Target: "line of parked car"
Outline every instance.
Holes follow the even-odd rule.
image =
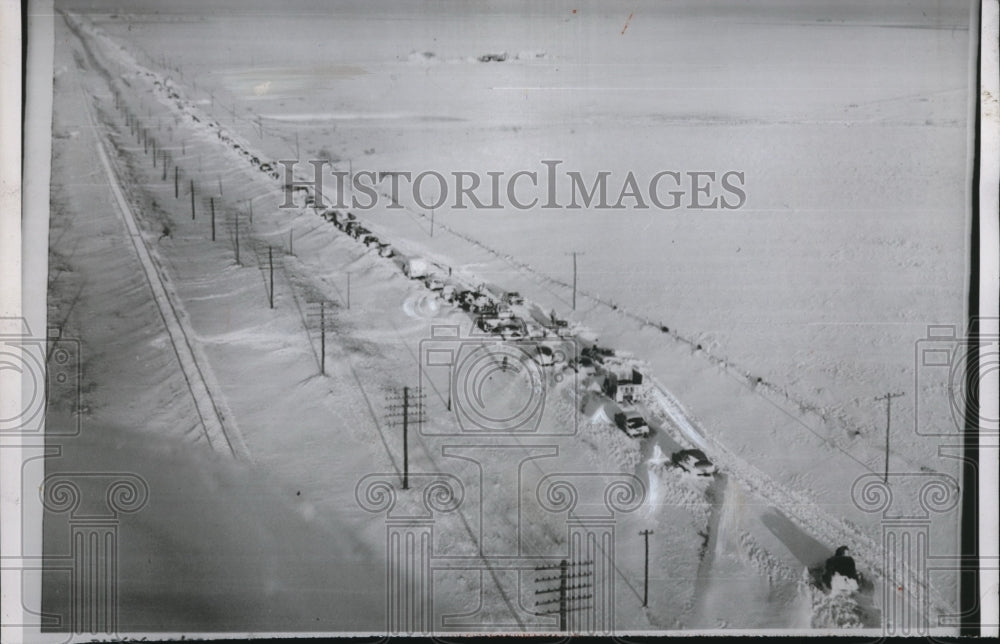
[[[474,325],[478,331],[509,340],[562,337],[572,337],[568,321],[559,318],[554,311],[543,321],[532,318],[525,310],[519,316],[517,308],[526,304],[523,296],[515,291],[508,291],[492,284],[470,285],[433,265],[422,257],[400,253],[390,244],[381,240],[352,213],[327,208],[318,213],[338,229],[368,247],[377,248],[379,256],[392,259],[407,278],[420,281],[424,287],[472,316]],[[562,358],[566,360],[566,366],[577,371],[588,368],[602,378],[601,394],[621,407],[614,417],[614,424],[630,438],[641,439],[650,437],[651,429],[643,414],[635,405],[643,385],[642,373],[633,367],[624,370],[613,349],[590,343],[582,347],[577,356],[557,356],[552,347],[540,342],[531,356],[542,366],[556,366]],[[700,476],[712,476],[717,470],[700,449],[686,449],[674,453],[671,458],[674,466]],[[305,205],[319,212],[320,208],[307,190]]]
[[[300,185],[292,187],[296,195],[304,195],[304,206],[312,209],[340,230],[369,247],[377,248],[379,256],[394,259],[408,279],[421,279],[425,287],[474,316],[474,323],[479,330],[506,339],[518,339],[532,337],[566,337],[570,335],[568,321],[560,319],[553,312],[543,324],[516,315],[511,307],[523,305],[525,300],[518,292],[506,291],[495,285],[483,284],[473,287],[451,277],[450,269],[446,277],[433,272],[426,260],[419,257],[401,256],[390,243],[382,241],[350,212],[342,213],[317,203],[311,189]],[[575,370],[591,367],[606,377],[601,392],[616,402],[630,403],[614,415],[615,425],[632,438],[644,438],[650,436],[650,427],[640,411],[633,406],[642,377],[640,372],[633,370],[631,379],[626,379],[604,364],[615,355],[614,350],[591,344],[581,350],[580,355],[568,360],[567,365]],[[208,125],[215,129],[220,140],[246,158],[253,167],[277,180],[281,176],[274,164],[262,160],[226,133],[218,122],[213,121]],[[699,475],[710,476],[717,470],[701,450],[689,449],[673,453],[672,458],[673,465]],[[550,346],[538,344],[533,358],[543,366],[555,366],[559,360]],[[184,104],[174,89],[157,80],[153,83],[183,110]],[[189,112],[189,116],[198,123],[198,118]]]

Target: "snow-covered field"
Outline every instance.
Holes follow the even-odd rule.
[[[143,14],[67,3],[80,37],[57,20],[49,317],[83,343],[85,441],[99,449],[87,427],[120,427],[106,439],[146,453],[145,434],[197,459],[217,443],[202,426],[189,360],[214,398],[218,424],[244,447],[250,472],[200,463],[199,470],[215,484],[182,474],[192,464],[150,457],[151,490],[173,483],[197,497],[247,476],[268,493],[232,493],[236,507],[261,513],[265,536],[253,541],[236,520],[218,520],[220,535],[167,503],[134,518],[143,527],[134,562],[152,550],[217,560],[229,543],[259,555],[257,580],[236,583],[222,573],[156,572],[156,589],[144,586],[144,576],[124,562],[122,630],[230,630],[237,622],[226,583],[273,607],[277,617],[256,616],[258,630],[378,630],[385,627],[385,516],[365,513],[355,500],[355,484],[368,473],[400,472],[400,429],[385,422],[387,391],[415,385],[431,323],[469,326],[469,315],[434,297],[389,260],[340,232],[311,209],[280,209],[280,184],[247,161],[327,158],[338,170],[502,172],[543,171],[542,159],[559,159],[567,170],[651,176],[660,170],[745,172],[746,204],[738,210],[436,209],[431,214],[405,197],[404,208],[355,211],[370,230],[399,247],[452,269],[456,278],[520,291],[537,309],[569,319],[580,340],[630,354],[648,377],[641,403],[655,434],[644,442],[593,415],[586,371],[550,387],[539,426],[578,428],[577,434],[546,437],[559,458],[525,460],[508,480],[490,457],[472,464],[449,455],[447,383],[431,381],[423,433],[411,433],[410,468],[414,473],[453,472],[466,488],[469,504],[435,525],[435,549],[451,556],[493,553],[513,538],[521,555],[556,557],[567,544],[563,519],[552,514],[521,516],[527,493],[552,473],[618,472],[644,481],[644,507],[616,517],[614,629],[799,628],[820,625],[801,574],[848,541],[865,574],[876,581],[875,598],[900,580],[881,561],[882,517],[851,499],[854,482],[883,471],[885,405],[875,397],[905,391],[893,404],[892,468],[898,497],[920,495],[921,476],[957,477],[959,461],[939,456],[938,446],[958,441],[919,434],[914,426],[953,432],[946,373],[929,372],[914,361],[929,324],[961,326],[965,311],[968,8],[895,5],[892,17],[872,16],[864,6],[548,5],[545,9],[490,2],[474,15],[450,3],[422,3],[407,10],[344,2],[334,12],[245,6],[218,16],[189,4]],[[434,615],[474,613],[483,623],[535,630],[513,608],[509,579],[497,571],[435,577]],[[648,459],[683,447],[702,447],[722,471],[709,483]],[[956,578],[950,573],[915,581],[904,574],[907,597],[926,590],[935,614],[957,606]],[[929,528],[932,551],[955,554],[958,542],[958,510],[935,514]],[[523,393],[505,371],[495,376],[487,403],[515,411]],[[640,529],[651,529],[650,607],[641,607]],[[134,248],[106,185],[113,175],[144,243]],[[327,302],[327,375],[319,376],[319,300]],[[132,126],[147,128],[169,167],[155,166]],[[285,537],[302,541],[297,563],[312,573],[284,568]],[[484,440],[525,455],[540,447],[523,437]],[[277,258],[275,309],[268,306],[267,246]],[[579,291],[572,311],[570,253],[578,252]],[[358,583],[357,607],[330,598]],[[219,242],[208,238],[207,211],[216,208]],[[234,579],[251,579],[257,568],[234,561]],[[328,556],[313,554],[325,534],[338,545]],[[220,603],[187,592],[206,583]],[[194,181],[197,218],[191,219],[187,181]],[[234,261],[236,228],[242,226],[241,266]],[[482,54],[508,52],[505,62],[478,62]],[[184,178],[177,198],[170,165]],[[155,607],[138,598],[164,593]]]

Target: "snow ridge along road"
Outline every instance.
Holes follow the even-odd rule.
[[[250,455],[233,416],[228,409],[206,359],[197,344],[191,340],[192,334],[186,323],[186,314],[180,304],[171,297],[149,249],[136,223],[135,217],[121,189],[114,169],[107,154],[102,138],[98,136],[97,151],[119,210],[119,215],[127,230],[128,234],[144,272],[199,414],[205,433],[214,451],[230,455],[243,460],[250,460]],[[87,114],[90,125],[97,131],[96,123],[87,104]],[[88,98],[84,96],[85,106]]]

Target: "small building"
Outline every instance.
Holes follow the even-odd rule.
[[[609,370],[603,382],[603,392],[610,398],[618,403],[633,403],[640,396],[643,384],[643,377],[641,372],[633,368],[629,370]]]

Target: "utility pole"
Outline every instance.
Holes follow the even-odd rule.
[[[567,588],[567,582],[568,562],[564,558],[560,563],[559,567],[560,571],[559,588],[559,602],[560,632],[567,633],[568,627],[566,594]]]
[[[318,314],[319,320],[320,342],[320,349],[318,357],[319,361],[320,375],[326,376],[325,363],[326,365],[326,322],[325,318],[326,300],[319,300],[317,301],[307,301],[310,309],[308,316],[311,319]],[[312,310],[312,305],[318,303],[319,307],[318,313]],[[310,328],[311,327],[307,326],[307,331],[310,337],[310,344],[312,342]]]
[[[890,443],[891,409],[891,399],[903,396],[904,392],[888,393],[874,399],[877,401],[886,400],[887,421],[886,428],[885,466],[884,477],[884,483],[888,485],[889,465]]]
[[[321,331],[321,375],[325,375],[325,332],[325,302],[321,301],[320,304],[320,319],[321,323],[320,327]]]
[[[566,253],[572,255],[573,259],[573,270],[572,293],[572,308],[575,312],[577,301],[577,256],[585,254],[577,251],[573,251],[570,253]]]
[[[269,291],[269,305],[272,310],[274,307],[274,281],[273,258],[273,250],[270,245],[268,249],[269,277],[270,286]]]
[[[403,391],[403,478],[402,489],[408,489],[408,419],[409,397],[409,388],[404,386]]]
[[[239,230],[239,216],[238,211],[235,215],[235,251],[236,261],[239,266],[240,264],[240,253]]]
[[[535,607],[538,615],[559,615],[559,632],[568,634],[568,613],[592,609],[593,589],[593,561],[571,562],[563,559],[557,564],[552,564],[535,567],[535,571],[558,571],[558,575],[552,576],[536,577],[535,583],[542,586],[534,592],[536,596]],[[559,582],[554,586],[545,586],[551,582]]]
[[[175,166],[174,177],[175,199],[179,199],[179,166]]]
[[[649,567],[649,537],[654,531],[646,529],[639,532],[640,536],[644,537],[645,552],[644,559],[644,584],[643,601],[642,606],[646,607],[648,603],[648,589]]]
[[[410,424],[419,424],[425,422],[425,412],[423,402],[425,396],[419,388],[412,394],[409,387],[403,386],[401,399],[396,393],[388,395],[388,411],[387,415],[390,425],[401,421],[403,434],[403,452],[402,489],[409,489],[408,434]]]
[[[211,221],[211,239],[213,242],[216,241],[215,218],[214,198],[210,197]]]
[[[195,194],[193,182],[193,179],[190,180],[191,209],[191,217],[193,221],[195,218]]]

